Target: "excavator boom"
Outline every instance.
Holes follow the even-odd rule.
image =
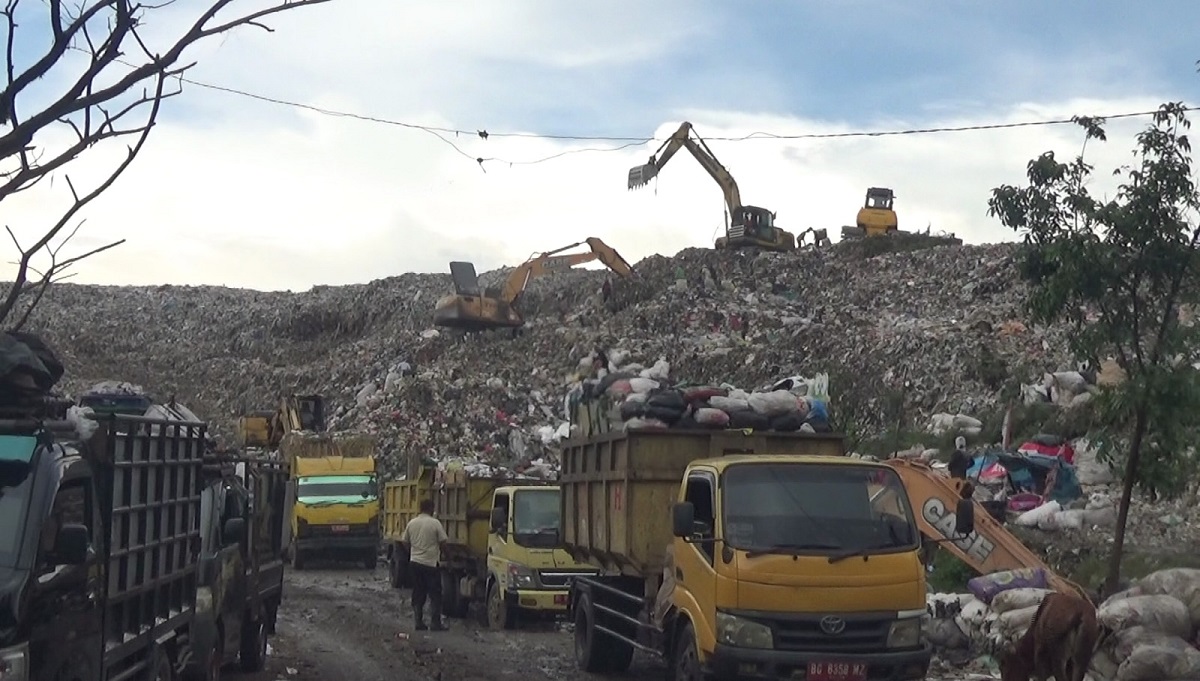
[[[517,303],[532,279],[570,269],[576,265],[598,260],[623,278],[635,275],[632,266],[614,249],[598,238],[590,237],[582,241],[536,255],[513,270],[499,289],[480,290],[473,264],[460,262],[450,263],[457,293],[439,300],[435,306],[434,323],[438,326],[475,330],[502,328],[517,329],[524,325],[524,320],[517,308]],[[590,248],[589,252],[568,254],[563,252],[585,244]]]
[[[886,461],[902,478],[922,534],[939,543],[961,560],[982,575],[1003,571],[1025,568],[1042,569],[1046,574],[1049,588],[1066,593],[1075,593],[1086,599],[1091,598],[1083,587],[1055,573],[1032,551],[995,519],[977,502],[973,502],[975,511],[975,531],[965,537],[955,536],[956,508],[959,500],[963,498],[965,482],[945,477],[923,463],[899,459],[891,459]]]
[[[690,122],[684,121],[678,129],[650,158],[647,163],[630,169],[627,180],[627,188],[633,189],[643,186],[656,176],[670,159],[682,148],[688,150],[697,161],[721,188],[729,217],[725,236],[717,241],[717,248],[737,248],[750,246],[776,251],[793,251],[796,246],[795,235],[774,226],[775,213],[764,208],[742,205],[738,184],[729,171],[721,164],[703,139],[696,134]]]

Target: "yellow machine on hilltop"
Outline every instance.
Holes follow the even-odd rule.
[[[772,251],[788,252],[796,249],[796,239],[794,234],[775,226],[775,212],[765,208],[742,204],[738,184],[729,171],[720,163],[704,141],[695,132],[690,122],[684,121],[673,135],[652,155],[647,163],[629,170],[627,184],[628,190],[643,186],[656,176],[679,149],[686,148],[722,189],[727,209],[726,232],[725,236],[718,238],[715,245],[717,249],[757,248]]]
[[[923,232],[906,232],[899,230],[897,214],[894,209],[895,194],[891,188],[871,187],[867,189],[863,207],[857,213],[855,226],[842,226],[841,236],[843,240],[853,240],[866,238],[889,237],[903,235],[931,240],[936,244],[962,245],[963,241],[951,233],[932,234],[928,228]]]
[[[445,296],[436,302],[433,321],[435,326],[474,331],[505,328],[518,329],[526,323],[518,308],[518,303],[531,279],[569,269],[576,265],[598,260],[622,277],[632,276],[633,268],[618,252],[597,238],[591,237],[586,240],[535,256],[513,270],[501,287],[491,287],[481,291],[474,265],[468,262],[451,262],[450,267],[456,294]],[[561,252],[584,244],[590,247],[590,252],[571,254]]]

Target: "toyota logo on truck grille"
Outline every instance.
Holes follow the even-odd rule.
[[[840,617],[834,616],[826,616],[820,620],[819,625],[822,631],[829,635],[836,635],[840,634],[845,630],[846,624],[845,620]]]

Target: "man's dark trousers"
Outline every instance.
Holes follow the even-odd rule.
[[[416,628],[423,630],[426,626],[424,620],[424,608],[427,598],[430,602],[431,618],[431,624],[434,629],[439,629],[443,627],[442,616],[442,589],[440,568],[429,566],[410,561],[410,572],[413,584],[412,593],[412,599]]]

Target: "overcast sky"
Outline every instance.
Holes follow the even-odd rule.
[[[191,79],[261,95],[405,123],[493,133],[665,138],[685,119],[705,138],[736,137],[759,131],[784,135],[966,126],[1151,110],[1165,100],[1199,103],[1194,0],[1156,0],[1138,5],[1110,0],[949,3],[930,0],[756,1],[661,0],[642,2],[336,0],[273,18],[274,34],[248,27],[193,49]],[[581,152],[529,164],[562,152],[620,147],[624,142],[442,135],[455,146],[419,129],[326,115],[187,84],[182,95],[168,102],[145,150],[115,186],[85,212],[86,223],[68,250],[80,251],[122,237],[129,243],[80,264],[74,282],[204,284],[303,291],[313,285],[362,282],[412,271],[447,272],[449,259],[474,260],[479,271],[520,263],[532,253],[599,236],[632,261],[711,243],[724,224],[722,191],[684,151],[649,186],[627,192],[626,171],[645,160],[661,142]],[[1078,127],[1064,125],[1000,130],[835,139],[711,141],[712,150],[737,178],[744,202],[774,209],[780,225],[792,231],[851,224],[868,185],[894,187],[901,228],[954,232],[972,244],[1015,238],[985,213],[989,192],[1000,183],[1021,183],[1027,161],[1047,149],[1073,157],[1084,140]],[[58,216],[70,196],[61,176],[2,204],[1,220],[27,242]],[[1087,148],[1102,191],[1114,166],[1127,162],[1143,118],[1111,123],[1109,143]],[[122,146],[99,147],[67,170],[78,187],[114,161]],[[149,23],[157,37],[170,36],[201,2],[176,3]],[[19,42],[18,68],[35,56],[42,35]],[[41,82],[34,99],[62,87],[62,72]],[[63,139],[59,132],[38,141],[45,147]],[[39,16],[22,24],[32,36]]]

